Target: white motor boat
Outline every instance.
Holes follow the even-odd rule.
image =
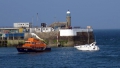
[[[80,45],[74,46],[76,49],[81,50],[85,50],[88,51],[86,50],[90,51],[94,51],[99,50],[99,48],[96,44],[96,42],[94,42],[90,44]]]
[[[94,42],[90,44],[89,43],[89,29],[87,29],[88,39],[88,44],[83,45],[79,45],[73,46],[79,50],[85,50],[92,51],[95,50],[93,51],[99,50],[99,48],[96,44],[96,42]]]

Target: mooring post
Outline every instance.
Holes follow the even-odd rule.
[[[58,34],[59,30],[57,30],[57,47],[58,45]]]
[[[58,45],[58,33],[57,35],[57,47]]]

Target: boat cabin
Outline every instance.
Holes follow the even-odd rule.
[[[28,38],[28,40],[24,42],[26,43],[22,46],[25,47],[32,48],[30,47],[35,48],[45,48],[46,46],[46,44],[42,41],[38,39],[32,38]]]

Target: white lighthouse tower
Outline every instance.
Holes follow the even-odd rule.
[[[66,18],[67,22],[66,27],[69,28],[71,27],[71,14],[69,10],[68,10],[66,14]]]

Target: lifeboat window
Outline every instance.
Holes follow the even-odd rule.
[[[32,42],[32,44],[37,44],[34,42]]]
[[[31,43],[34,44],[34,42]]]
[[[37,43],[35,44],[39,44],[41,43]]]

